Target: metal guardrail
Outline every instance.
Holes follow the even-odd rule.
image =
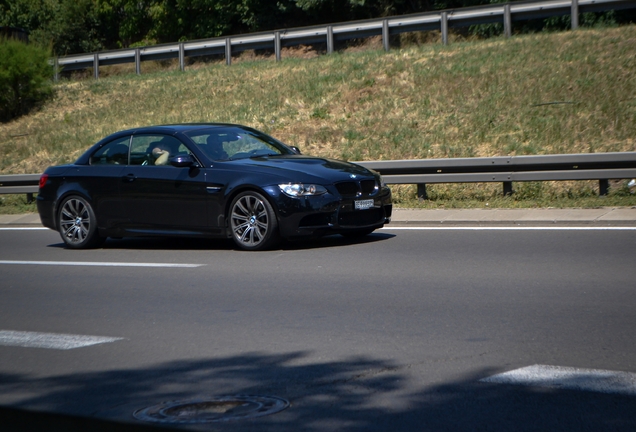
[[[327,43],[327,53],[333,53],[335,41],[381,35],[386,52],[390,49],[389,36],[407,32],[440,30],[442,34],[442,42],[447,45],[449,27],[455,27],[493,23],[503,23],[505,36],[512,36],[512,22],[516,21],[565,15],[571,15],[571,25],[573,29],[578,27],[579,13],[636,8],[635,0],[530,0],[507,3],[495,4],[390,17],[384,18],[309,27],[288,29],[183,42],[59,57],[51,60],[56,66],[55,80],[58,81],[60,69],[68,71],[93,68],[95,78],[99,78],[99,67],[103,65],[135,63],[136,74],[141,74],[141,61],[179,58],[180,69],[185,71],[185,58],[208,55],[224,55],[227,65],[231,64],[232,54],[251,49],[274,49],[276,60],[281,61],[281,48],[304,44]]]
[[[609,187],[609,179],[627,179],[636,178],[636,152],[612,152],[606,153],[524,156],[512,156],[477,158],[461,158],[373,161],[354,162],[380,172],[387,184],[418,184],[418,197],[426,198],[426,184],[461,183],[502,182],[504,195],[512,194],[512,182],[583,180],[599,180],[599,195],[607,195]],[[27,200],[33,200],[33,194],[38,192],[39,174],[23,174],[21,175],[0,175],[0,194],[27,194]]]
[[[381,173],[388,184],[418,184],[418,197],[426,199],[426,184],[448,183],[502,182],[504,195],[512,194],[512,182],[541,181],[599,180],[599,195],[607,195],[609,187],[609,179],[623,179],[636,178],[636,152],[610,152],[604,153],[498,157],[404,160],[355,162]]]
[[[41,174],[21,174],[19,175],[0,175],[0,194],[26,194],[28,203],[33,202],[33,194],[38,193],[39,185],[39,181]]]

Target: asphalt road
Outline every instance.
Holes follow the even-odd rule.
[[[109,240],[103,249],[84,251],[65,250],[56,232],[45,230],[0,230],[0,331],[40,332],[122,338],[111,342],[67,350],[0,345],[0,405],[136,423],[131,413],[161,402],[202,396],[267,395],[287,399],[292,406],[278,413],[258,418],[197,425],[170,425],[197,430],[268,431],[330,430],[353,431],[592,430],[636,430],[636,395],[608,394],[571,388],[480,383],[480,379],[537,364],[636,373],[636,249],[636,229],[594,230],[384,229],[357,243],[335,236],[308,243],[291,243],[276,251],[253,253],[235,250],[230,242],[156,239]]]

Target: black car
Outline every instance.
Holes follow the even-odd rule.
[[[378,173],[352,163],[301,155],[297,148],[288,146],[261,132],[244,126],[228,124],[182,124],[138,128],[115,133],[96,143],[73,164],[49,167],[41,177],[37,205],[43,226],[57,230],[68,247],[75,248],[99,247],[106,237],[157,236],[231,237],[241,249],[258,250],[274,247],[281,238],[293,239],[339,233],[346,236],[364,236],[389,222],[392,210],[391,193]]]

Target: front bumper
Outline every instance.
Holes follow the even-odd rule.
[[[279,228],[281,236],[288,239],[307,237],[316,237],[336,233],[368,229],[377,229],[390,222],[392,211],[391,190],[387,187],[381,187],[376,194],[357,197],[343,197],[330,193],[317,196],[294,198],[289,197],[273,189],[267,191],[275,201],[278,212]],[[373,205],[363,210],[356,210],[354,202],[362,200],[373,201]]]

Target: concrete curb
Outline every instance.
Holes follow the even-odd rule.
[[[5,227],[30,227],[37,226],[42,227],[42,225],[38,214],[19,214],[17,215],[0,215],[0,226]]]
[[[390,226],[438,226],[442,225],[453,226],[552,226],[556,225],[571,226],[636,226],[636,207],[632,208],[618,208],[580,209],[460,209],[434,210],[410,209],[395,209]]]

